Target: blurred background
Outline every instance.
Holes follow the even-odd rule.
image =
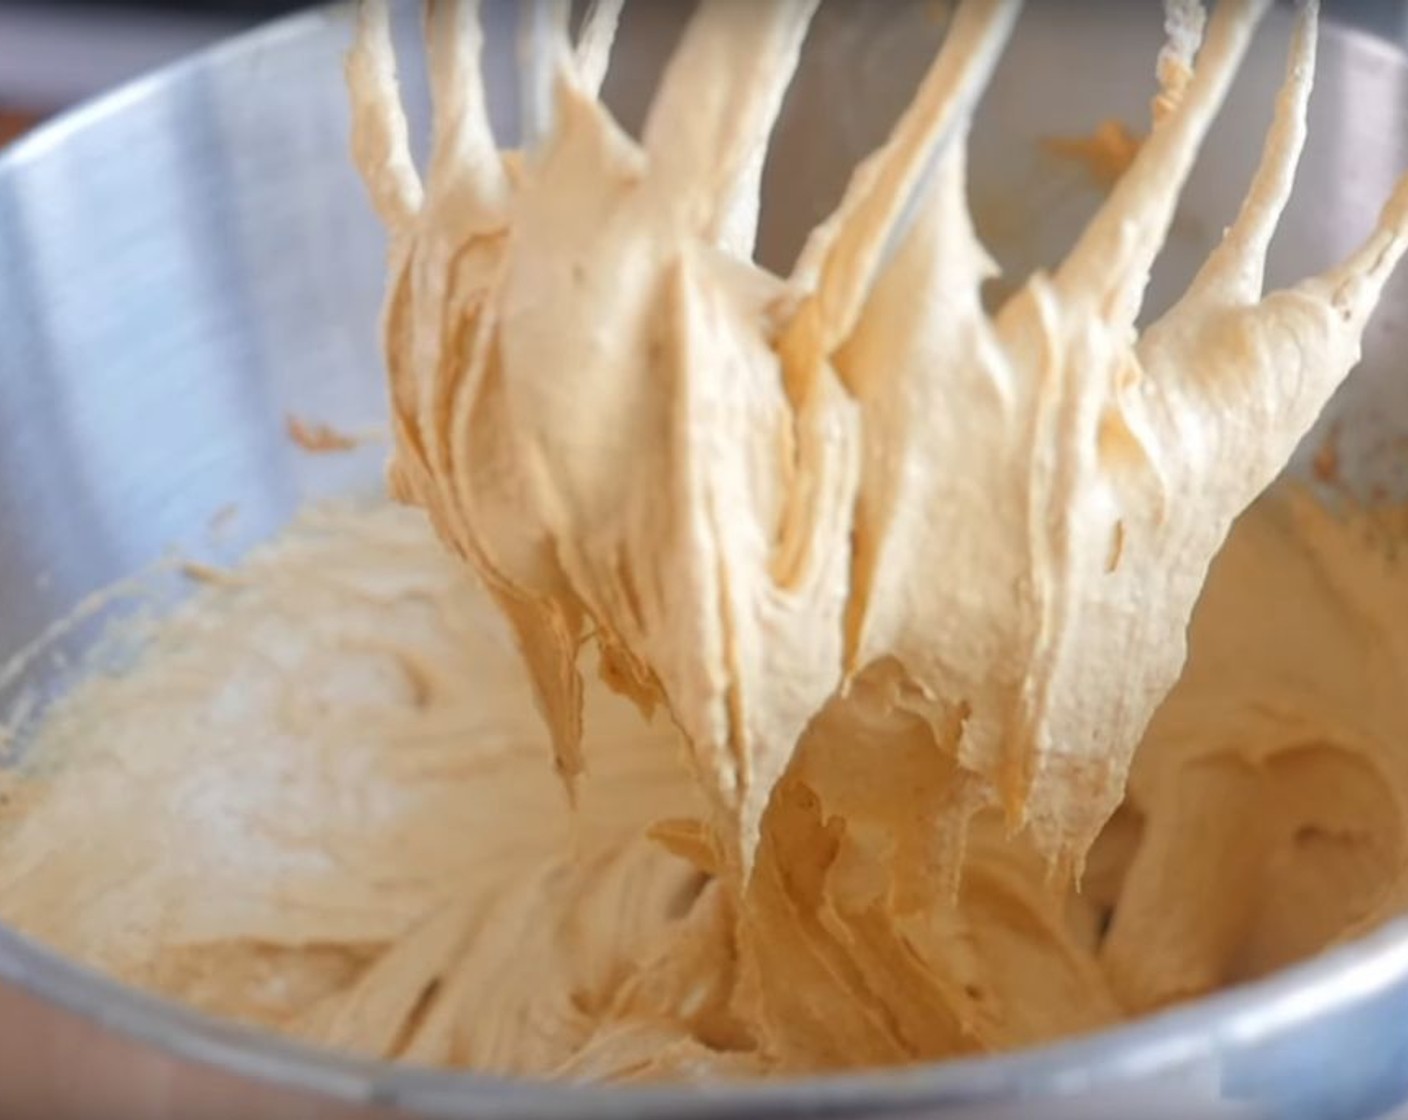
[[[313,5],[297,0],[7,0],[0,0],[0,142],[6,141],[47,116],[217,40],[273,18]],[[1408,45],[1408,0],[1322,0],[1329,16],[1351,22],[1374,34]]]
[[[251,26],[310,5],[293,0],[0,0],[0,141],[7,140],[43,118],[163,64]]]

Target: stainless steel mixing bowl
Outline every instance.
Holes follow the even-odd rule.
[[[138,84],[50,126],[0,160],[0,658],[15,653],[95,589],[146,566],[174,545],[201,559],[226,560],[278,529],[304,500],[376,485],[382,451],[314,458],[285,438],[286,413],[357,428],[384,414],[375,336],[383,246],[347,157],[340,61],[351,31],[345,11],[297,17]],[[481,1117],[767,1116],[928,1117],[1382,1117],[1408,1099],[1408,922],[1293,970],[1123,1029],[1030,1052],[896,1072],[734,1088],[634,1091],[524,1085],[354,1061],[219,1023],[116,985],[0,928],[0,1115],[138,1117],[411,1115]],[[974,149],[974,198],[985,237],[1014,271],[1053,258],[1099,199],[1078,170],[1041,155],[1038,137],[1082,132],[1113,111],[1141,120],[1161,31],[1156,3],[1032,4],[983,108]],[[928,59],[939,32],[932,3],[831,3],[820,18],[769,169],[764,257],[782,263],[836,195],[853,160],[879,138]],[[1408,157],[1408,61],[1394,48],[1338,25],[1325,34],[1309,152],[1272,272],[1287,279],[1326,263],[1362,235]],[[1274,12],[1191,184],[1152,300],[1164,303],[1233,211],[1253,164],[1282,67],[1288,17]],[[1339,469],[1364,498],[1408,495],[1402,448],[1408,416],[1408,275],[1390,290],[1368,341],[1365,364],[1325,420],[1339,433]],[[607,92],[626,122],[636,121],[680,19],[680,5],[635,4]],[[66,682],[65,659],[93,639],[92,624],[70,628],[0,687],[0,704],[52,693]],[[510,5],[489,10],[490,80],[501,134],[516,130]],[[240,515],[225,536],[209,532],[212,516],[233,503]],[[423,119],[423,86],[412,67],[407,85]]]

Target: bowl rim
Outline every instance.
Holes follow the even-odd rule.
[[[1298,1027],[1408,985],[1408,920],[1407,916],[1386,923],[1374,932],[1265,977],[1120,1025],[1027,1049],[885,1070],[817,1075],[783,1080],[669,1087],[600,1086],[514,1080],[469,1072],[414,1067],[340,1054],[210,1015],[126,984],[72,959],[0,922],[0,981],[132,1043],[149,1045],[166,1055],[280,1088],[349,1104],[407,1110],[420,1115],[450,1117],[471,1114],[481,1120],[638,1120],[666,1114],[679,1120],[720,1116],[829,1116],[864,1108],[871,1116],[925,1108],[1135,1088],[1160,1077],[1219,1070],[1228,1051],[1292,1036]],[[212,69],[339,28],[351,29],[345,5],[337,3],[277,19],[163,67],[58,115],[14,143],[0,157],[0,181],[110,117],[134,109],[169,86]],[[1327,19],[1322,33],[1398,67],[1408,67],[1408,52],[1373,35]]]

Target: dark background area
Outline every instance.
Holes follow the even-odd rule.
[[[39,120],[151,70],[253,26],[310,5],[293,0],[19,0],[0,0],[0,142],[13,137]]]
[[[141,74],[260,23],[314,5],[298,0],[0,0],[0,143],[43,118]],[[1327,17],[1350,22],[1374,34],[1408,45],[1408,0],[1322,0]],[[1160,0],[1104,0],[1115,3],[1145,2],[1156,6]],[[1066,0],[1027,0],[1032,4],[1070,2]],[[637,3],[665,3],[671,0],[633,0]],[[853,0],[862,3],[880,3],[884,0]]]
[[[105,9],[163,11],[181,14],[202,13],[258,18],[266,18],[289,12],[310,5],[288,0],[139,0],[48,0],[42,7],[58,9],[75,9],[92,8]],[[36,3],[3,3],[2,7],[38,7]]]

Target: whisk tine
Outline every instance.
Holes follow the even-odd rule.
[[[578,73],[584,91],[592,95],[598,95],[607,72],[625,0],[593,0],[582,25],[576,52]]]
[[[659,180],[671,183],[682,209],[697,214],[704,236],[716,242],[728,231],[733,240],[751,247],[752,232],[741,228],[739,213],[756,176],[795,69],[818,0],[761,0],[743,5],[732,0],[704,0],[693,16],[663,78],[646,123],[643,142]],[[709,82],[700,82],[700,74],[712,75]]]
[[[942,49],[923,80],[917,96],[896,125],[887,143],[858,167],[837,210],[813,233],[793,273],[799,287],[814,289],[825,308],[831,346],[849,334],[862,300],[882,264],[903,234],[911,200],[924,197],[944,147],[961,130],[994,70],[1022,7],[1018,0],[964,0],[957,10]]]
[[[477,209],[497,203],[505,187],[502,163],[489,120],[482,74],[483,37],[480,0],[427,0],[425,11],[425,33],[428,69],[434,108],[433,139],[427,192],[457,209]]]
[[[1165,0],[1165,22],[1166,42],[1160,53],[1157,64],[1157,75],[1160,88],[1153,101],[1152,118],[1156,125],[1177,107],[1181,101],[1191,76],[1195,57],[1202,42],[1206,23],[1206,10],[1201,0]]]
[[[1296,171],[1307,136],[1306,113],[1314,79],[1318,32],[1318,0],[1308,0],[1300,7],[1287,62],[1286,75],[1277,98],[1272,129],[1240,213],[1198,275],[1195,286],[1207,285],[1207,290],[1230,302],[1253,302],[1262,296],[1267,253],[1293,188]]]
[[[552,129],[553,111],[553,88],[560,67],[570,61],[568,30],[570,7],[568,0],[524,0],[519,6],[520,142],[523,151],[532,151],[545,141]]]
[[[1056,273],[1056,281],[1066,298],[1105,308],[1112,321],[1123,320],[1132,325],[1138,314],[1153,263],[1163,245],[1183,187],[1206,134],[1218,112],[1270,0],[1223,0],[1215,9],[1186,94],[1168,116],[1157,125],[1127,171]]]
[[[411,155],[407,122],[401,97],[387,0],[361,0],[357,7],[356,38],[345,65],[352,110],[352,155],[365,181],[377,212],[389,229],[399,232],[413,221],[423,202],[423,188]]]

